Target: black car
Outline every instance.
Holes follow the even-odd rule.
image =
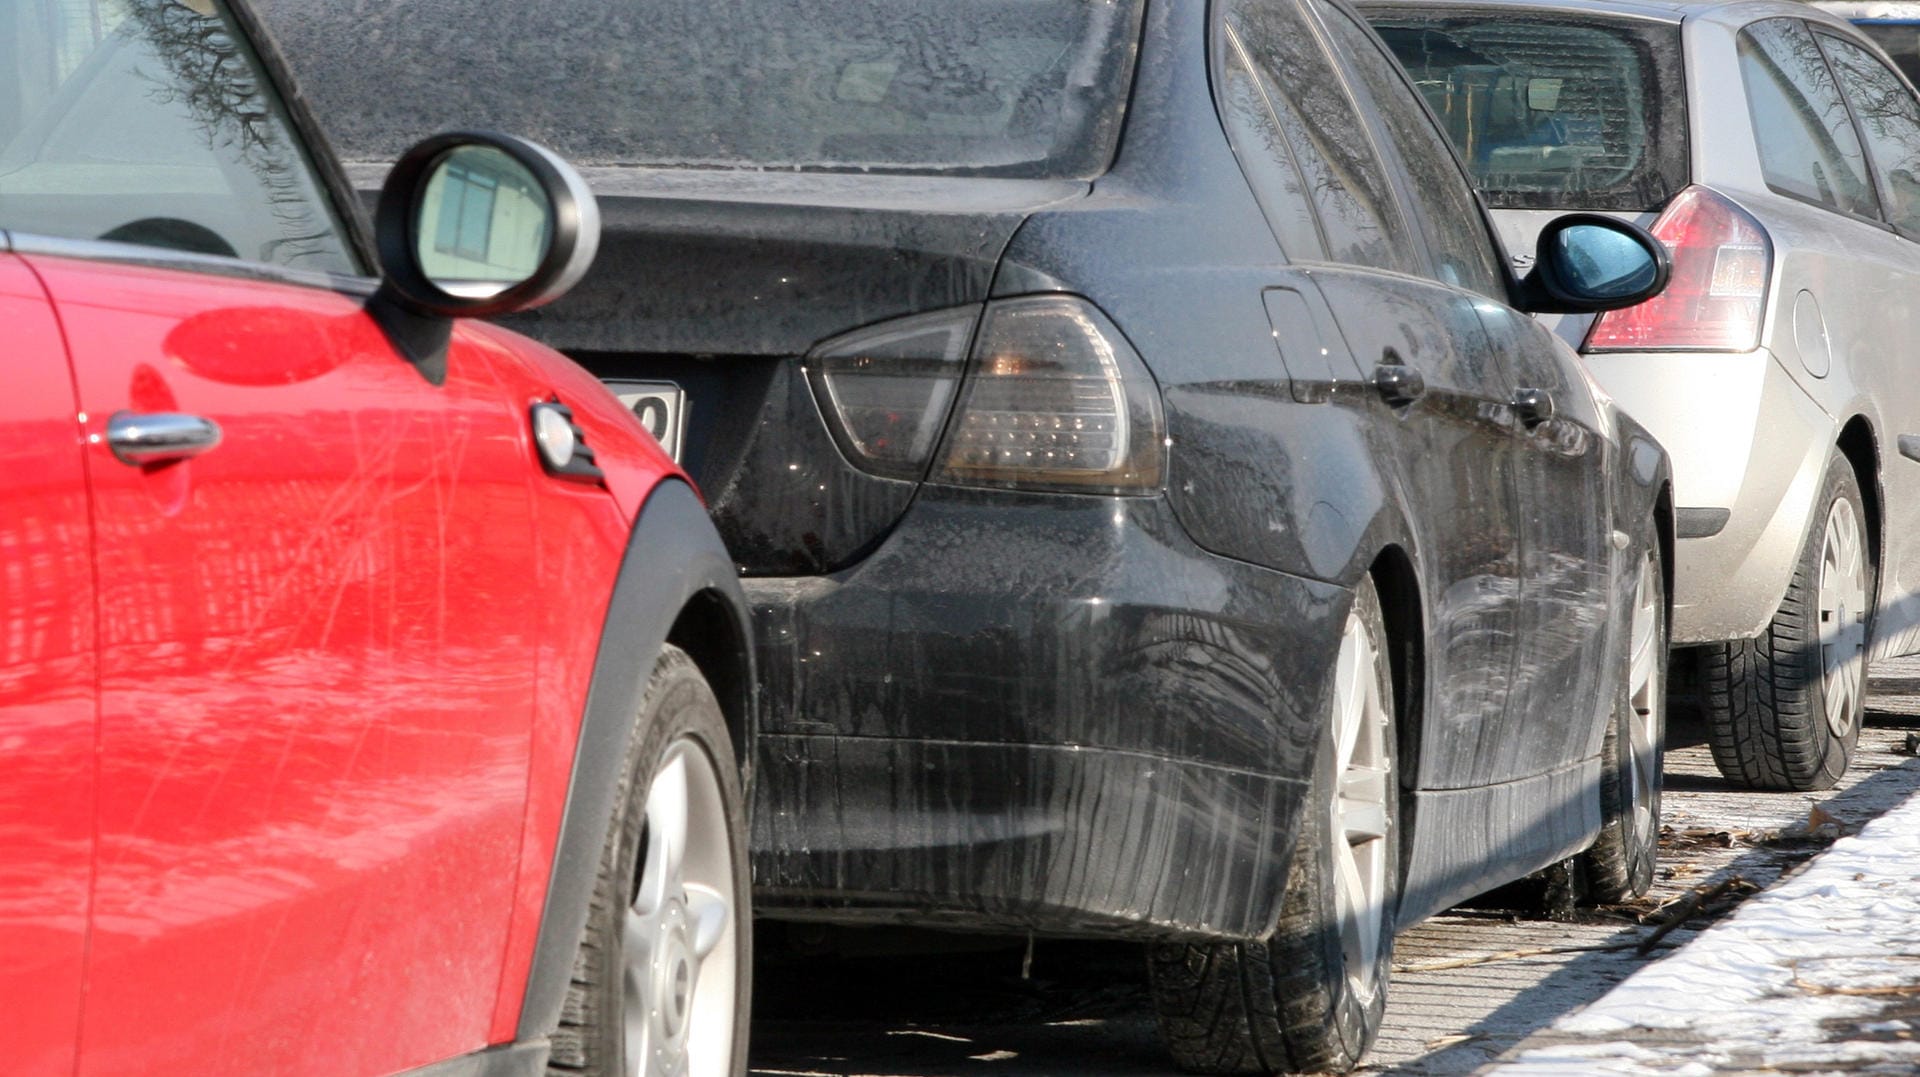
[[[887,7],[836,0],[484,5],[471,0],[280,0],[269,15],[351,158],[373,162],[447,114],[526,131],[582,163],[604,210],[607,235],[594,273],[564,301],[511,323],[566,350],[630,400],[705,489],[755,610],[762,682],[753,836],[760,915],[1151,940],[1153,981],[1176,1057],[1211,1071],[1351,1068],[1377,1031],[1394,927],[1579,853],[1596,898],[1640,893],[1650,881],[1656,828],[1671,530],[1667,462],[1660,445],[1594,390],[1574,355],[1524,312],[1606,310],[1651,296],[1665,281],[1665,251],[1632,224],[1573,216],[1544,230],[1533,273],[1515,281],[1450,146],[1377,38],[1339,0],[969,0]]]

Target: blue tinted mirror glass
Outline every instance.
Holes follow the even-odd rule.
[[[1580,223],[1563,228],[1554,238],[1550,250],[1558,281],[1567,291],[1581,298],[1602,301],[1632,296],[1652,286],[1658,275],[1658,264],[1653,254],[1631,235],[1601,225]]]

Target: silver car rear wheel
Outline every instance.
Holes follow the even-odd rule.
[[[1810,791],[1832,787],[1850,764],[1863,714],[1868,642],[1872,625],[1876,575],[1862,490],[1848,459],[1835,452],[1823,481],[1817,508],[1780,608],[1759,637],[1701,648],[1702,702],[1715,761],[1727,779],[1750,788]]]
[[[1822,670],[1824,711],[1828,728],[1836,738],[1849,736],[1863,708],[1862,692],[1866,657],[1868,560],[1865,530],[1859,513],[1851,500],[1836,499],[1829,508],[1823,536],[1818,597],[1819,641]]]

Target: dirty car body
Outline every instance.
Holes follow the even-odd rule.
[[[586,75],[542,135],[582,159],[608,216],[607,247],[593,276],[566,300],[514,325],[556,344],[622,392],[683,392],[684,461],[706,491],[753,606],[763,681],[754,823],[756,901],[763,916],[1045,932],[1259,938],[1273,929],[1342,626],[1359,580],[1377,579],[1395,629],[1411,864],[1400,909],[1409,920],[1580,850],[1601,826],[1594,790],[1633,560],[1655,534],[1667,466],[1659,445],[1592,388],[1569,350],[1511,307],[1514,286],[1453,159],[1444,186],[1468,213],[1459,249],[1441,249],[1418,188],[1375,119],[1348,134],[1391,159],[1358,224],[1314,207],[1269,164],[1230,146],[1222,110],[1247,110],[1253,97],[1215,98],[1209,75],[1229,63],[1223,17],[1353,21],[1342,6],[1278,4],[1137,3],[1052,9],[969,1],[876,20],[844,3],[734,5],[699,47],[745,60],[701,73],[671,31],[621,45],[625,19],[583,2],[513,10],[488,46],[434,41],[414,27],[460,3],[391,4],[379,47],[434,56],[420,71],[344,59],[366,16],[344,4],[275,4],[271,19],[343,125],[334,134],[364,161],[423,121],[378,108],[366,72],[388,72],[432,103],[471,89],[431,90],[476,57],[568,27],[565,70],[602,48],[660,76],[640,92]],[[679,95],[724,94],[751,118],[717,117],[714,140],[657,145],[647,133]],[[1529,426],[1513,396],[1526,386],[1552,394],[1554,417]],[[1072,376],[1036,377],[1035,338],[1071,357]],[[1343,66],[1325,108],[1350,111],[1367,89]],[[817,52],[767,65],[774,32],[789,29]],[[761,116],[761,100],[829,113],[810,127]],[[658,3],[633,28],[674,28],[691,7]],[[1380,381],[1423,390],[1394,404]]]

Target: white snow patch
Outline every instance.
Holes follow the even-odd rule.
[[[1858,836],[1841,839],[1798,874],[1747,900],[1732,916],[1705,931],[1678,952],[1638,972],[1590,1006],[1555,1022],[1554,1032],[1606,1036],[1608,1041],[1530,1049],[1498,1071],[1503,1074],[1563,1073],[1686,1074],[1710,1072],[1709,1060],[1763,1065],[1820,1063],[1860,1067],[1876,1062],[1920,1059],[1920,1042],[1900,1041],[1825,1042],[1836,1035],[1825,1022],[1865,1021],[1904,996],[1839,993],[1920,983],[1920,794],[1869,823]],[[1860,1024],[1869,1034],[1905,1031],[1906,1022]],[[1637,1044],[1624,1041],[1634,1030],[1666,1030]]]

